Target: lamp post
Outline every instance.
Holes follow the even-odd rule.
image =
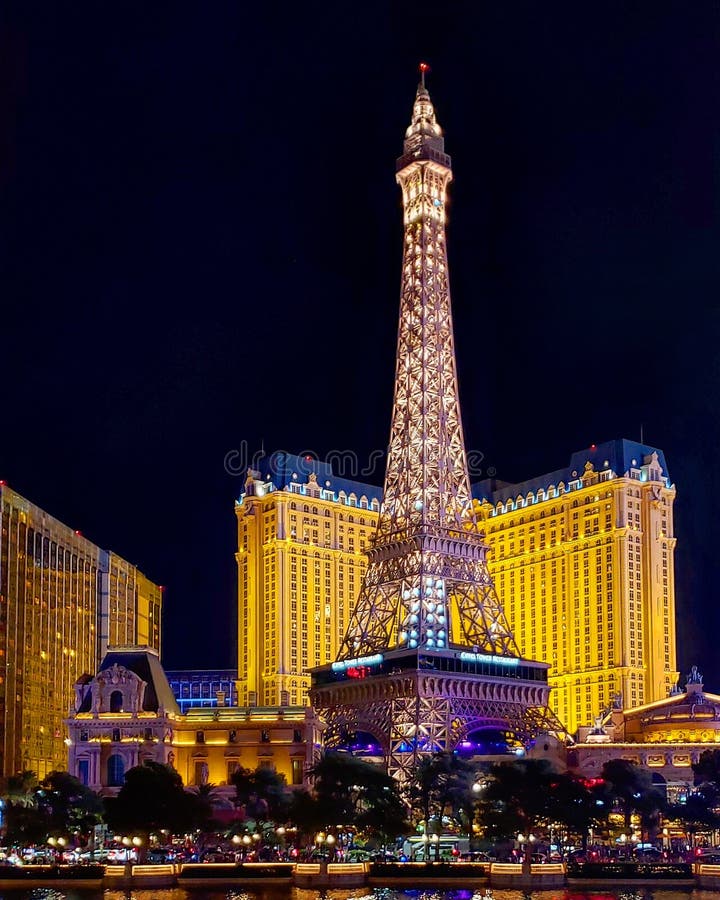
[[[522,833],[517,834],[517,839],[522,855],[522,864],[523,872],[529,874],[531,873],[532,860],[532,844],[535,840],[535,836],[531,834],[526,835]]]
[[[328,857],[331,861],[334,857],[335,851],[335,842],[336,840],[334,834],[328,834],[326,838],[326,844],[328,848]]]
[[[439,836],[436,832],[430,835],[430,841],[434,850],[434,859],[437,863],[439,860]]]

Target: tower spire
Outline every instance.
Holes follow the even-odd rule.
[[[425,75],[428,70],[429,72],[429,65],[424,62],[419,63],[420,81],[420,86],[424,91],[425,87]]]
[[[499,603],[486,561],[487,549],[474,517],[459,406],[445,239],[445,204],[452,168],[428,92],[421,79],[396,176],[404,199],[404,240],[394,400],[383,500],[363,582],[337,661],[312,671],[310,700],[326,721],[325,746],[351,748],[369,734],[380,744],[390,772],[403,782],[410,778],[420,756],[450,750],[481,729],[501,730],[510,743],[527,746],[542,730],[563,731],[548,708],[547,664],[521,659]]]
[[[445,238],[446,189],[452,178],[450,157],[444,152],[444,141],[424,80],[424,65],[395,178],[402,189],[404,210],[404,246],[394,399],[383,500],[365,578],[339,657],[345,659],[401,647],[444,650],[454,645],[478,648],[488,653],[518,656],[517,648],[499,603],[486,564],[486,546],[478,531],[473,510],[459,405]]]

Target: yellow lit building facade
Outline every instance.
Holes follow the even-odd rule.
[[[160,648],[161,591],[126,561],[102,549],[4,485],[0,484],[0,723],[2,727],[0,774],[6,776],[27,768],[42,777],[53,769],[65,768],[67,756],[63,720],[72,703],[74,683],[83,672],[95,672],[110,642],[117,640],[121,633],[132,633],[132,639]]]
[[[617,701],[629,708],[664,698],[676,683],[673,504],[675,495],[662,451],[627,440],[614,440],[573,454],[568,467],[520,484],[485,482],[473,486],[478,520],[490,547],[489,566],[522,656],[550,663],[551,706],[571,733]],[[308,669],[334,660],[361,584],[365,566],[364,549],[374,534],[380,497],[379,488],[335,478],[329,464],[286,454],[272,454],[264,471],[251,470],[236,508],[238,527],[238,704],[303,704],[309,682]]]
[[[573,454],[569,467],[518,485],[483,483],[474,487],[478,517],[491,549],[490,568],[522,655],[550,663],[551,706],[571,733],[617,702],[628,709],[667,697],[677,680],[675,631],[673,506],[675,493],[662,452],[627,440],[616,440]]]
[[[174,766],[186,786],[217,785],[228,802],[233,800],[235,792],[231,779],[239,768],[268,767],[283,775],[290,786],[302,786],[307,771],[316,759],[321,744],[321,725],[312,710],[304,705],[242,708],[219,705],[213,708],[191,708],[184,715],[179,708],[157,654],[146,647],[129,646],[111,649],[105,656],[99,670],[93,677],[84,676],[75,683],[72,711],[66,722],[69,734],[68,770],[85,784],[106,794],[118,793],[128,770],[149,760]]]
[[[104,607],[106,626],[100,648],[101,656],[111,647],[134,644],[145,645],[160,651],[161,629],[162,588],[151,581],[132,564],[111,552],[107,569],[102,575],[102,591],[107,593],[107,603]]]
[[[306,704],[306,692],[309,687],[308,669],[334,660],[349,623],[349,617],[361,585],[366,563],[365,549],[375,531],[381,489],[335,476],[330,463],[276,452],[263,460],[262,468],[250,471],[236,506],[238,529],[238,705],[280,706]]]

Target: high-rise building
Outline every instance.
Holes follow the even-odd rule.
[[[551,705],[571,732],[614,704],[630,708],[665,698],[677,681],[675,629],[673,504],[675,492],[662,451],[628,440],[613,440],[572,454],[568,467],[518,484],[482,483],[474,486],[478,518],[492,551],[490,566],[521,653],[550,663]]]
[[[489,567],[521,654],[550,663],[551,707],[570,731],[589,723],[615,701],[629,708],[665,698],[677,679],[676,669],[673,505],[675,493],[662,450],[619,438],[572,454],[568,467],[515,485],[486,480],[473,486],[478,521],[490,548]],[[306,703],[307,668],[333,661],[358,595],[366,560],[363,550],[375,532],[380,491],[374,486],[334,478],[331,465],[286,455],[275,470],[255,471],[238,503],[239,639],[240,703],[278,704],[280,690],[290,691],[290,703]],[[284,629],[276,628],[282,609],[306,618],[284,619]],[[290,660],[282,674],[280,659]],[[324,622],[334,623],[329,633]]]
[[[67,757],[63,721],[74,698],[73,684],[84,673],[95,673],[110,644],[127,640],[160,649],[161,590],[134,567],[116,555],[104,550],[1,483],[0,488],[0,721],[2,728],[0,771],[5,776],[24,769],[34,771],[41,777],[53,769],[65,768]]]
[[[268,706],[307,703],[306,692],[310,685],[309,669],[334,659],[347,629],[366,566],[365,550],[376,527],[381,489],[334,475],[331,463],[277,452],[261,460],[256,469],[249,470],[243,492],[236,504],[238,528],[238,704]]]

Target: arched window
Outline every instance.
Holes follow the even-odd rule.
[[[113,754],[108,758],[107,765],[107,784],[111,787],[118,787],[123,785],[124,781],[125,767],[123,758],[118,754]]]
[[[123,693],[117,690],[110,693],[109,710],[112,713],[118,713],[123,711]]]

